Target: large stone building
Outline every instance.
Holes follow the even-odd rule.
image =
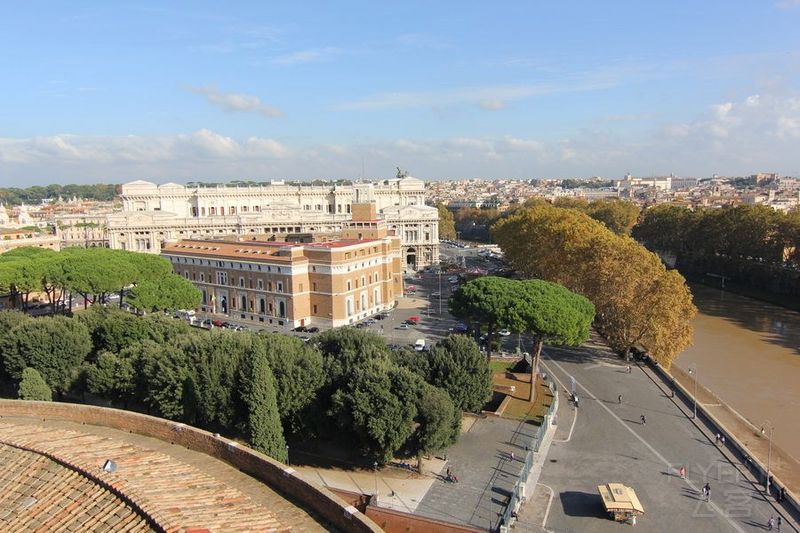
[[[108,215],[107,229],[110,247],[158,254],[166,243],[184,239],[247,238],[285,240],[288,235],[301,233],[334,235],[342,231],[343,224],[352,219],[353,204],[374,203],[379,218],[401,239],[404,268],[415,270],[438,262],[438,210],[425,204],[424,181],[400,174],[398,178],[366,183],[316,185],[312,184],[288,184],[279,180],[263,186],[187,186],[171,183],[159,185],[144,181],[135,181],[122,185],[123,211]]]
[[[183,240],[163,245],[161,254],[172,262],[175,272],[193,282],[202,292],[201,311],[287,327],[318,325],[330,327],[346,325],[393,307],[395,301],[402,293],[402,279],[400,239],[388,229],[385,221],[376,219],[375,204],[348,204],[354,219],[343,223],[342,239],[324,242],[284,242],[205,240]]]

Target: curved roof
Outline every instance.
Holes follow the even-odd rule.
[[[173,531],[192,529],[204,529],[210,531],[261,531],[297,528],[307,531],[324,531],[328,529],[305,511],[264,485],[213,457],[156,439],[105,427],[78,424],[61,420],[4,416],[0,423],[0,460],[3,465],[0,486],[19,487],[0,495],[0,531],[36,530],[45,525],[41,520],[72,520],[80,531],[93,530],[86,524],[117,524],[105,530],[147,531],[152,528],[144,517],[151,517],[157,528]],[[4,507],[7,514],[18,527],[6,527],[3,521]],[[116,464],[113,471],[104,471],[103,464],[110,459]],[[12,495],[15,504],[5,507],[2,501]],[[103,487],[113,487],[119,498]],[[48,456],[69,467],[59,466]],[[44,472],[32,477],[31,472]]]
[[[0,443],[0,486],[4,487],[0,495],[0,531],[11,531],[45,530],[52,531],[115,531],[136,532],[153,530],[146,518],[118,496],[97,484],[89,478],[38,453]]]

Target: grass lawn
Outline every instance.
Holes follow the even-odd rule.
[[[503,373],[509,368],[515,365],[517,360],[509,361],[502,361],[492,360],[489,364],[492,374],[498,373]]]
[[[515,374],[517,379],[508,378],[504,372],[493,374],[493,383],[496,385],[515,386],[515,392],[510,394],[511,400],[502,415],[503,418],[521,419],[534,421],[540,424],[553,400],[553,395],[546,383],[538,376],[536,382],[537,392],[534,402],[529,402],[528,398],[530,390],[529,375],[523,374]]]

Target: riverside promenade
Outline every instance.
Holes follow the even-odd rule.
[[[546,348],[542,367],[556,382],[563,397],[571,392],[571,380],[575,378],[577,392],[581,399],[579,410],[568,401],[561,402],[557,413],[559,428],[554,438],[529,509],[522,510],[528,521],[540,516],[540,527],[556,532],[616,532],[620,526],[606,517],[596,486],[607,482],[620,482],[635,488],[646,512],[637,523],[638,531],[670,531],[737,532],[766,531],[769,518],[782,516],[784,531],[797,531],[791,515],[764,496],[763,489],[735,455],[715,444],[712,429],[691,419],[691,411],[681,397],[672,398],[666,385],[647,367],[635,365],[629,375],[623,362],[595,335],[590,342],[579,348]],[[712,500],[706,503],[700,489],[707,482],[712,488]],[[680,466],[687,468],[686,480],[679,477]]]

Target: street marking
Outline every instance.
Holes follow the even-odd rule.
[[[548,518],[552,502],[554,498],[554,490],[549,486],[542,483],[536,483],[539,485],[546,488],[550,493],[550,497],[547,505],[542,523],[542,528],[546,528],[546,523]]]
[[[572,424],[570,430],[566,439],[553,439],[553,442],[565,443],[570,441],[575,428],[578,414],[578,409],[574,409],[573,412],[574,414]],[[544,367],[548,369],[548,374],[552,376],[566,393],[567,389],[559,379],[549,368],[546,363],[542,359],[541,363]]]
[[[657,458],[663,462],[668,470],[673,465],[648,442],[636,432],[599,399],[582,383],[578,383],[578,386],[584,390],[589,398],[593,399],[601,407],[652,452]],[[713,502],[708,502],[709,506],[729,523],[734,529],[740,533],[746,532],[732,519],[728,516]],[[695,491],[699,493],[699,488],[687,478],[684,480],[687,485]],[[559,363],[552,359],[549,359],[554,365],[567,375],[569,374]],[[542,355],[547,357],[543,350]]]

